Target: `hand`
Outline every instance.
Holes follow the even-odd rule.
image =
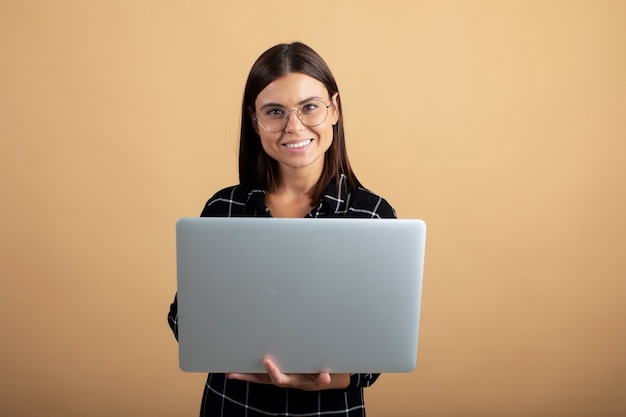
[[[350,374],[332,374],[328,373],[310,374],[285,374],[280,371],[274,361],[268,358],[263,358],[263,364],[267,371],[267,374],[258,373],[246,374],[233,373],[227,374],[227,378],[238,380],[252,382],[262,384],[272,384],[284,388],[292,388],[310,391],[315,391],[327,389],[340,389],[348,387],[350,380]]]

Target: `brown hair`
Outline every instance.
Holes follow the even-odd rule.
[[[312,49],[303,43],[297,42],[289,44],[279,44],[265,51],[257,60],[252,67],[245,86],[242,107],[242,114],[239,153],[239,181],[247,189],[264,189],[270,192],[277,188],[279,174],[277,162],[268,156],[262,147],[259,136],[254,127],[250,112],[255,110],[255,101],[260,92],[268,85],[279,77],[295,72],[311,76],[324,84],[330,97],[339,92],[337,84],[326,62]],[[350,165],[346,151],[340,95],[337,99],[338,122],[333,126],[333,142],[325,154],[323,171],[318,182],[309,192],[314,205],[319,201],[332,181],[336,181],[338,188],[341,173],[346,176],[348,186],[354,189],[360,185]]]

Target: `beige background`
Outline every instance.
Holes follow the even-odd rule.
[[[239,107],[244,81],[251,64],[264,49],[280,41],[303,40],[324,55],[338,79],[344,104],[350,156],[361,181],[393,203],[401,218],[423,217],[429,226],[418,366],[411,374],[385,375],[366,393],[370,416],[622,416],[626,414],[626,334],[624,330],[626,287],[626,1],[348,1],[286,2],[2,0],[0,6],[1,316],[2,320],[0,408],[6,416],[197,416],[204,375],[185,374],[177,368],[177,347],[164,318],[175,289],[174,222],[178,217],[199,214],[204,202],[216,189],[235,183]]]

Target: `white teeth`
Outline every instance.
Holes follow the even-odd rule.
[[[287,147],[293,149],[301,148],[309,144],[312,140],[313,139],[308,139],[297,143],[289,143],[284,145]]]

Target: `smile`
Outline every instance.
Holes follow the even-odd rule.
[[[288,143],[283,146],[287,146],[285,147],[292,149],[297,149],[302,148],[306,146],[312,142],[312,139],[308,139],[295,143]]]

